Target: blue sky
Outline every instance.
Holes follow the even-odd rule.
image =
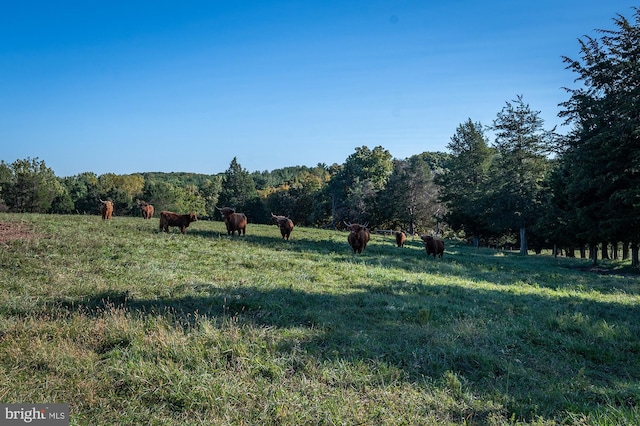
[[[614,29],[613,18],[619,13],[631,19],[636,1],[565,0],[409,1],[241,1],[32,1],[2,2],[0,13],[0,160],[10,163],[17,159],[40,158],[60,177],[86,172],[125,174],[148,171],[214,173],[224,172],[234,157],[248,171],[271,170],[288,166],[342,163],[358,146],[383,146],[397,159],[428,151],[444,151],[457,126],[469,118],[489,126],[506,103],[518,95],[544,118],[547,129],[561,123],[558,104],[568,98],[562,87],[576,87],[575,75],[566,69],[561,57],[580,58],[578,39],[597,28]]]

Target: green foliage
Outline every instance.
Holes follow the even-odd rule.
[[[384,149],[382,146],[378,146],[371,150],[365,146],[355,148],[355,152],[346,159],[343,170],[343,178],[348,184],[357,180],[370,182],[372,189],[376,191],[383,189],[392,171],[392,157],[388,150]]]
[[[491,234],[488,217],[490,210],[490,204],[487,198],[487,188],[490,176],[489,169],[492,161],[496,154],[496,150],[490,147],[482,125],[469,119],[458,126],[447,147],[451,152],[451,156],[444,171],[436,176],[436,182],[441,186],[440,196],[446,207],[445,221],[456,231],[463,230],[469,237],[473,237],[477,245],[479,237],[487,237]]]
[[[543,129],[544,122],[539,116],[540,112],[531,110],[528,104],[524,103],[521,95],[516,100],[507,103],[494,121],[492,128],[496,134],[494,145],[498,153],[491,165],[489,173],[488,192],[491,207],[490,222],[500,234],[510,230],[520,232],[520,254],[527,254],[526,229],[534,225],[538,217],[541,206],[542,186],[549,163],[544,153],[550,152],[554,133]]]
[[[260,172],[258,171],[250,173],[253,179],[257,190],[264,190],[270,188],[275,188],[293,183],[295,181],[300,179],[300,176],[312,175],[322,179],[326,172],[326,166],[322,164],[318,164],[317,166],[312,168],[305,166],[293,166],[277,169],[271,171],[265,170]]]
[[[219,198],[220,207],[230,207],[234,208],[238,211],[244,211],[249,201],[257,197],[257,193],[254,181],[247,170],[243,169],[235,157],[234,157],[223,177],[222,188]]]
[[[56,178],[53,170],[46,166],[44,160],[40,161],[36,158],[19,159],[7,166],[3,161],[0,167],[0,196],[12,212],[20,212],[43,213],[49,211],[56,197],[62,196],[64,192],[60,183]]]
[[[202,216],[214,217],[217,212],[216,207],[218,203],[219,194],[220,194],[222,186],[222,176],[215,176],[210,179],[205,180],[198,188],[199,193],[204,201],[204,211],[199,210]]]
[[[100,196],[98,185],[98,178],[96,174],[91,172],[86,172],[75,176],[62,178],[62,182],[70,196],[74,204],[75,211],[84,214],[94,214],[98,213],[99,209],[98,203]]]
[[[331,178],[328,185],[328,189],[332,206],[332,219],[335,224],[343,221],[364,223],[368,221],[371,225],[376,219],[376,208],[375,204],[378,193],[385,188],[387,181],[393,170],[392,156],[387,150],[380,146],[370,150],[367,146],[358,147],[346,160],[344,164]]]
[[[144,194],[144,200],[153,205],[158,212],[165,210],[172,211],[181,214],[191,212],[195,212],[199,215],[205,217],[213,213],[207,209],[207,204],[206,200],[195,186],[175,186],[166,182],[153,182],[145,185]]]
[[[106,223],[96,216],[0,214],[0,224],[25,233],[19,240],[3,242],[11,248],[0,252],[0,364],[2,397],[8,401],[70,401],[72,424],[421,424],[430,425],[451,424],[634,424],[640,417],[640,325],[637,320],[640,303],[640,277],[615,262],[604,263],[605,273],[593,272],[585,261],[544,256],[527,258],[448,242],[444,259],[428,259],[420,242],[409,240],[405,249],[396,248],[390,236],[374,235],[362,256],[352,255],[344,232],[297,227],[290,241],[283,241],[274,226],[252,224],[246,238],[228,237],[221,221],[197,221],[184,234],[158,232],[157,223],[131,217],[117,217]]]
[[[197,188],[194,186],[188,186],[186,187],[173,187],[174,200],[173,209],[177,212],[194,212],[199,213],[202,215],[207,213],[205,201],[200,195]]]
[[[388,223],[392,229],[404,230],[412,234],[419,230],[425,234],[435,228],[437,214],[442,209],[438,199],[438,188],[433,180],[432,167],[433,163],[429,162],[424,153],[405,160],[395,160],[393,171],[387,183],[385,190],[380,193],[380,210],[378,223]]]
[[[118,175],[111,173],[106,173],[98,177],[97,188],[100,198],[108,199],[114,202],[114,210],[121,214],[130,214],[135,205],[136,199],[141,196],[144,186],[144,178],[141,174],[123,175]]]
[[[577,89],[567,89],[571,96],[569,100],[561,105],[565,108],[560,114],[575,126],[575,131],[564,139],[563,167],[567,172],[567,188],[563,196],[570,200],[571,214],[577,218],[576,222],[583,237],[591,242],[612,240],[627,241],[637,245],[640,240],[640,204],[637,200],[640,196],[640,115],[640,69],[638,62],[640,39],[640,9],[635,8],[634,23],[619,15],[614,21],[617,28],[613,30],[600,30],[601,38],[584,37],[581,41],[581,60],[564,58],[569,68],[578,75],[577,80],[582,85]]]
[[[144,172],[140,174],[144,177],[145,183],[154,183],[163,182],[168,183],[174,186],[190,186],[203,187],[209,182],[213,182],[218,180],[221,178],[221,174],[216,174],[212,175],[183,172]]]
[[[66,214],[73,213],[75,209],[75,206],[72,198],[67,188],[61,183],[60,185],[61,191],[54,199],[49,210],[52,213],[62,214]]]

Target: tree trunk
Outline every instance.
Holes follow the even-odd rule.
[[[478,236],[474,235],[473,238],[473,244],[475,248],[479,248],[479,240]]]
[[[629,243],[625,241],[622,245],[622,259],[625,260],[629,259]]]
[[[580,257],[581,259],[585,259],[586,257],[586,251],[585,246],[586,245],[582,244],[580,246]]]
[[[608,249],[608,243],[606,242],[602,242],[602,253],[601,258],[604,260],[610,260]]]
[[[639,256],[638,249],[638,244],[634,242],[634,243],[631,244],[631,249],[632,257],[631,255],[632,262],[632,266],[636,267],[640,266]]]
[[[526,227],[522,226],[520,229],[520,254],[525,255],[527,255],[528,251],[527,250],[526,231]]]
[[[594,260],[593,261],[593,266],[597,265],[598,255],[598,248],[597,244],[590,244],[589,247],[589,252],[590,259]]]

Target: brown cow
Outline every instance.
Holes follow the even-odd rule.
[[[160,214],[159,229],[169,233],[169,227],[179,227],[182,234],[185,234],[186,229],[190,224],[190,223],[198,220],[195,211],[188,214],[178,214],[168,211],[161,211]]]
[[[283,239],[288,240],[293,229],[294,225],[291,219],[285,216],[281,216],[275,215],[271,213],[272,218],[275,220],[280,230]]]
[[[395,233],[395,237],[396,241],[398,247],[404,247],[404,245],[406,241],[406,235],[404,232],[400,231],[396,231]]]
[[[154,213],[154,206],[143,201],[138,200],[137,205],[141,210],[144,219],[150,219],[153,217]]]
[[[432,236],[420,236],[424,243],[426,252],[428,256],[432,254],[434,258],[438,257],[442,258],[443,256],[445,246],[443,240],[435,238]]]
[[[102,216],[102,220],[108,220],[112,218],[113,210],[113,203],[110,201],[104,201],[100,199],[101,204],[100,207],[101,214]]]
[[[245,235],[247,222],[247,216],[243,213],[236,213],[234,208],[226,207],[220,208],[216,207],[221,213],[224,219],[225,224],[229,235],[235,236],[235,231],[238,231],[238,236],[243,235]]]
[[[349,230],[348,241],[354,253],[362,253],[370,239],[370,234],[367,228],[368,223],[363,225],[359,224],[351,224],[344,222]]]

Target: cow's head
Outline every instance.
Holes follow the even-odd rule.
[[[235,209],[234,208],[226,207],[220,208],[216,207],[216,209],[218,209],[222,215],[222,216],[226,218],[230,216],[231,214],[235,213]]]
[[[355,234],[363,230],[367,230],[368,223],[362,224],[364,225],[355,223],[354,224],[348,223],[345,220],[344,223],[347,227],[348,230],[349,228],[350,233]]]
[[[289,219],[290,218],[286,216],[274,215],[272,212],[271,215],[272,219],[274,219],[277,225],[280,226],[286,223]]]

